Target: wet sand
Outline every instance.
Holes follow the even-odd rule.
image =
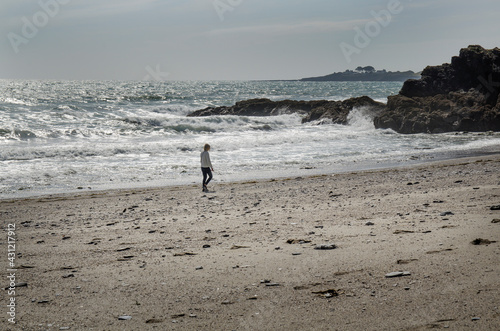
[[[13,296],[3,294],[1,330],[237,330],[425,330],[432,328],[494,330],[500,327],[500,211],[492,207],[500,205],[500,155],[490,155],[398,168],[319,176],[220,184],[214,183],[212,193],[202,193],[199,186],[188,186],[86,193],[0,201],[0,218],[4,227],[15,223],[16,255],[15,272],[17,287]],[[3,255],[1,274],[3,287],[8,287],[7,231],[1,241]],[[16,297],[16,326],[9,323],[6,304],[11,297]]]

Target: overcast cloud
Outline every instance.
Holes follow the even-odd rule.
[[[463,48],[471,44],[479,44],[487,48],[500,47],[500,19],[500,2],[496,0],[382,0],[170,0],[2,0],[0,7],[0,78],[18,79],[73,79],[138,80],[148,79],[195,80],[295,79],[326,74],[371,65],[378,69],[420,71],[427,65],[435,65],[447,62]]]

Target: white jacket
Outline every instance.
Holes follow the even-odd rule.
[[[213,168],[212,164],[211,163],[210,156],[208,151],[203,151],[200,156],[201,156],[201,167],[204,168]]]

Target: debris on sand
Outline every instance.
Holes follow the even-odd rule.
[[[476,245],[487,245],[497,242],[495,241],[491,241],[487,239],[477,238],[471,242],[471,244]]]

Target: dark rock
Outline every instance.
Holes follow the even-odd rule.
[[[338,247],[334,244],[321,244],[323,245],[318,245],[313,248],[316,250],[330,250],[335,249]]]
[[[250,248],[249,246],[237,245],[233,245],[230,249],[234,250],[235,249],[239,249]]]
[[[396,230],[392,233],[395,234],[407,234],[414,233],[414,231],[410,230]]]
[[[125,261],[129,261],[136,256],[131,255],[127,255],[129,256],[123,256],[122,258],[118,258],[117,261],[121,261],[121,262]]]
[[[374,119],[375,127],[380,128],[389,128],[401,133],[435,133],[457,131],[500,131],[500,48],[487,50],[479,46],[470,46],[460,51],[460,55],[452,58],[451,64],[444,64],[440,66],[428,66],[423,70],[421,79],[417,80],[411,79],[406,81],[398,95],[388,97],[387,109]]]
[[[399,259],[398,261],[397,259],[397,264],[408,264],[412,262],[413,261],[418,261],[418,259]]]
[[[334,297],[335,296],[339,296],[339,292],[334,289],[327,289],[329,290],[318,291],[314,291],[311,293],[316,294],[317,294],[326,298]]]
[[[74,270],[77,268],[70,266],[64,266],[59,269],[61,270]]]
[[[184,317],[185,315],[185,313],[178,313],[180,314],[175,314],[171,315],[171,318],[175,319],[177,318]]]
[[[303,123],[308,122],[327,119],[336,124],[347,124],[350,111],[356,108],[365,108],[375,115],[385,110],[385,105],[375,101],[368,97],[364,96],[356,98],[352,98],[342,101],[330,101],[318,107],[313,107],[302,120]]]
[[[182,252],[180,253],[176,253],[173,255],[174,257],[185,256],[192,256],[197,255],[196,253],[188,252]]]
[[[273,116],[285,114],[298,114],[303,116],[302,123],[327,119],[336,124],[347,124],[347,117],[350,111],[354,108],[367,108],[375,114],[385,109],[385,105],[375,101],[368,97],[363,96],[342,101],[330,101],[326,100],[308,101],[285,100],[279,101],[272,101],[268,99],[254,99],[239,101],[233,106],[210,107],[196,111],[187,116],[192,117],[210,116],[221,115],[258,116]]]
[[[491,205],[490,210],[500,210],[500,205],[495,205],[497,206],[492,206]]]
[[[494,243],[496,243],[496,241],[491,241],[487,239],[478,238],[470,242],[474,245],[488,245]]]
[[[488,100],[491,104],[496,104],[499,93],[498,84],[492,84],[496,86],[488,86],[488,80],[491,75],[491,81],[495,83],[500,83],[500,49],[496,48],[491,50],[487,50],[477,44],[460,50],[460,55],[452,58],[451,64],[446,63],[440,66],[428,66],[423,70],[421,79],[417,80],[410,80],[406,81],[401,90],[400,94],[409,97],[423,97],[434,96],[440,94],[448,94],[449,92],[474,89],[486,95],[489,93]]]
[[[288,239],[287,242],[289,244],[303,244],[312,242],[310,240],[302,239]]]

